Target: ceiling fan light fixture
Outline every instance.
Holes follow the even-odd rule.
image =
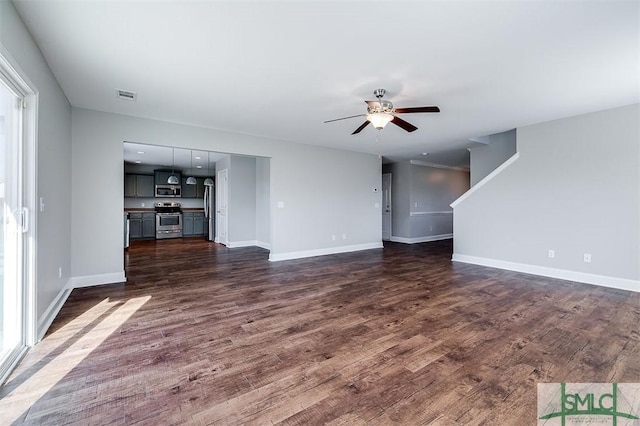
[[[371,122],[374,127],[379,130],[383,129],[387,124],[393,120],[394,116],[388,113],[380,112],[375,113],[367,114],[367,121]]]

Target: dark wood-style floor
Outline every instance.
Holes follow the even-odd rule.
[[[268,252],[258,248],[229,248],[195,239],[134,242],[126,255],[127,284],[75,289],[45,338],[28,354],[0,392],[0,424],[262,424],[447,424],[526,425],[536,422],[536,382],[640,382],[640,294],[450,262],[451,241],[409,245],[385,243],[385,249],[273,263],[267,262]]]

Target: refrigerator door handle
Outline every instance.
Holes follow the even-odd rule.
[[[204,198],[204,206],[205,218],[208,218],[209,216],[208,207],[208,203],[209,187],[205,187]]]

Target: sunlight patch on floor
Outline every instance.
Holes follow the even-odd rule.
[[[86,357],[122,325],[152,297],[146,296],[128,300],[90,330],[85,333],[65,350],[44,366],[7,395],[0,400],[0,424],[10,424],[16,420],[52,388]],[[109,303],[107,298],[105,300],[63,327],[78,327],[79,331],[85,325],[98,318],[118,302]],[[51,353],[55,347],[45,353]],[[57,332],[50,336],[54,336]]]

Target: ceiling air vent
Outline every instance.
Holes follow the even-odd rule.
[[[117,96],[118,98],[135,102],[137,98],[137,93],[134,92],[117,89]]]

